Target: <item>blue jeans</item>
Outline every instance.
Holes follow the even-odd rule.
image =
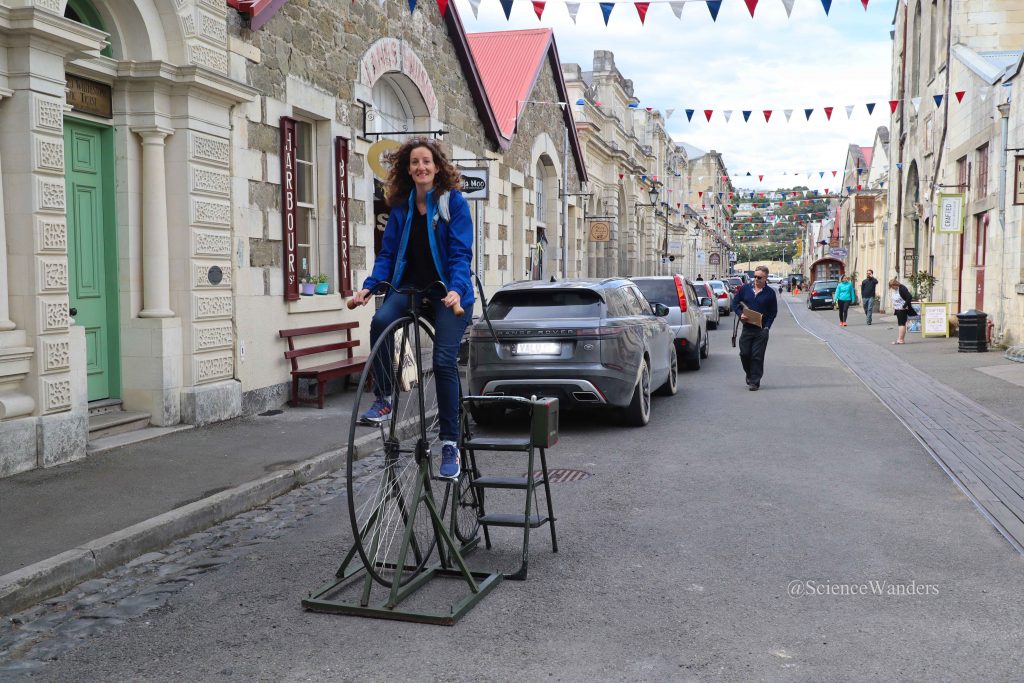
[[[871,324],[872,321],[874,297],[864,297],[863,300],[864,309],[867,323]]]
[[[426,316],[434,323],[435,337],[433,352],[433,363],[438,403],[440,439],[457,442],[460,432],[459,421],[459,400],[460,380],[457,362],[459,349],[465,329],[471,317],[468,311],[461,317],[455,316],[451,309],[441,303],[442,295],[428,295],[432,314]],[[390,292],[381,307],[375,314],[371,322],[371,348],[388,325],[405,315],[408,311],[409,299],[407,295]],[[393,392],[392,373],[388,371],[380,372],[374,367],[374,392],[376,396],[390,398]],[[384,358],[392,358],[394,351],[392,341],[383,345]]]

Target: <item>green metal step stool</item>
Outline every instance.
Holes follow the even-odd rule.
[[[547,524],[550,528],[552,552],[558,551],[549,475],[546,460],[546,448],[555,445],[558,439],[558,398],[527,398],[511,396],[465,396],[463,400],[464,429],[460,450],[467,455],[472,487],[477,493],[476,502],[486,547],[492,548],[489,527],[504,527],[523,528],[522,560],[519,569],[504,578],[516,580],[526,580],[528,571],[530,530]],[[474,435],[468,425],[472,406],[490,408],[526,409],[529,415],[530,433],[524,436],[508,436]],[[527,457],[527,475],[523,477],[495,476],[481,476],[477,461],[478,451],[493,452],[526,453]],[[523,513],[488,512],[485,505],[487,489],[525,490],[526,498]],[[537,486],[542,485],[545,494],[546,512],[542,513],[537,499]],[[536,454],[538,450],[541,468],[539,478],[534,471]]]

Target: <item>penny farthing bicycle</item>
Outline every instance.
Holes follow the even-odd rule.
[[[432,306],[424,295],[433,290],[448,291],[440,280],[424,290],[396,288],[386,281],[378,284],[373,293],[392,289],[392,295],[409,297],[408,312],[383,330],[372,348],[359,383],[350,424],[346,468],[347,509],[354,543],[336,576],[349,577],[364,568],[367,575],[361,605],[366,608],[372,581],[390,590],[386,608],[391,609],[416,587],[416,580],[428,572],[447,572],[465,578],[477,600],[481,596],[477,578],[496,583],[490,574],[469,571],[461,555],[478,543],[480,494],[471,484],[476,464],[464,460],[459,480],[442,479],[435,474],[441,448],[439,406],[433,359],[435,331],[423,308]],[[390,399],[390,418],[368,427],[358,419],[378,398]],[[358,555],[362,568],[345,570]],[[462,316],[463,310],[456,305],[452,312]]]

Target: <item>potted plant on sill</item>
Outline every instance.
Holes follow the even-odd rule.
[[[301,278],[300,283],[300,295],[305,296],[312,296],[315,292],[316,284],[311,276],[306,275]]]
[[[328,275],[324,273],[320,273],[312,279],[315,284],[315,294],[320,295],[325,295],[329,293],[329,279]]]

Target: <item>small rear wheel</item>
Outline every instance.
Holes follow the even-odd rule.
[[[451,525],[456,538],[464,545],[470,542],[476,538],[480,530],[479,513],[482,508],[483,489],[477,488],[471,485],[472,478],[468,468],[462,471],[457,483],[453,505]]]
[[[703,345],[700,351],[700,357],[703,359],[707,359],[709,356],[710,348],[709,350],[710,342],[710,337],[707,335],[705,335]]]
[[[703,356],[702,347],[702,339],[699,335],[697,344],[692,347],[692,352],[689,353],[685,363],[688,370],[695,371],[699,370],[701,366],[701,360]]]

